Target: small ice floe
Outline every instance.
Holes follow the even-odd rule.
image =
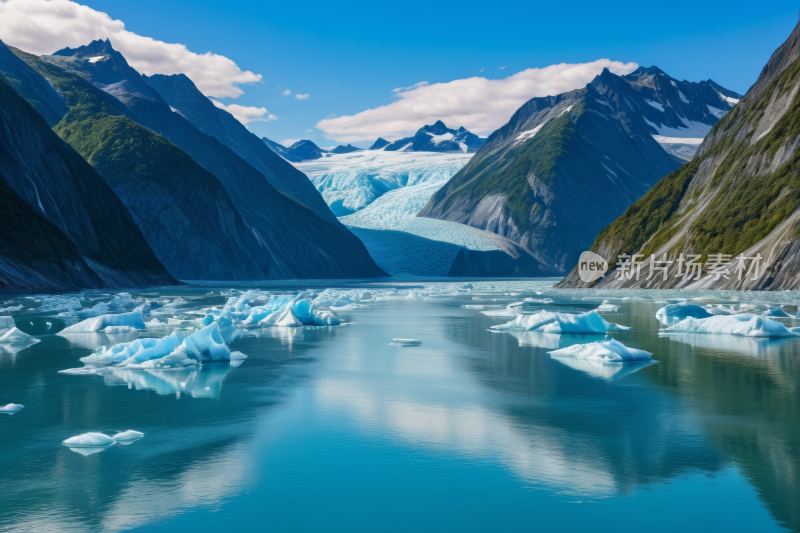
[[[663,324],[669,326],[687,318],[704,318],[711,317],[712,313],[700,306],[687,302],[680,302],[682,303],[671,304],[661,308],[656,313],[656,318]]]
[[[392,345],[406,347],[414,346],[418,346],[422,344],[422,342],[420,339],[402,338],[394,338],[392,343],[389,343]]]
[[[490,309],[481,311],[481,313],[487,316],[504,317],[513,317],[518,315],[517,309],[521,308],[524,304],[524,302],[515,302],[507,305],[505,308],[497,309]]]
[[[47,323],[46,321],[47,330],[50,330],[52,327],[52,323],[48,321]]]
[[[604,379],[617,379],[657,362],[652,360],[652,353],[628,347],[613,339],[608,340],[570,346],[562,349],[549,352],[554,359],[570,367]]]
[[[604,363],[618,363],[632,361],[639,361],[652,360],[652,354],[646,351],[628,347],[618,341],[612,339],[584,344],[577,344],[561,349],[548,352],[553,357],[567,357]]]
[[[0,345],[9,345],[10,351],[18,351],[41,341],[19,330],[15,325],[13,317],[9,316],[0,316]]]
[[[612,304],[608,300],[604,300],[601,304],[596,310],[599,313],[615,313],[619,311],[620,306]]]
[[[550,298],[537,298],[527,297],[523,300],[529,303],[548,304],[555,303],[553,302],[555,301]]]
[[[141,311],[133,311],[133,312],[117,314],[107,314],[87,319],[64,329],[58,334],[81,333],[93,332],[118,333],[129,332],[146,328]]]
[[[658,332],[663,335],[688,333],[703,334],[720,334],[767,338],[800,337],[800,328],[788,329],[784,324],[766,317],[747,314],[737,315],[716,315],[705,318],[687,318]]]
[[[761,315],[766,317],[779,318],[795,318],[791,314],[787,313],[782,307],[778,306],[764,311]]]
[[[608,322],[601,317],[594,311],[577,314],[570,314],[545,311],[534,314],[520,314],[512,321],[505,324],[492,326],[492,329],[499,330],[534,331],[559,334],[566,333],[573,333],[577,334],[592,333],[604,334],[610,331],[619,331],[632,329],[631,328]]]
[[[0,407],[0,413],[11,414],[17,413],[24,408],[24,405],[11,403],[4,406]]]
[[[102,433],[90,432],[66,439],[62,443],[73,451],[86,456],[102,451],[115,444],[127,445],[144,436],[140,431],[128,430],[116,434],[112,437]]]

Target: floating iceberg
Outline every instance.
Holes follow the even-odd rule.
[[[117,442],[129,442],[136,439],[143,437],[144,433],[132,430],[128,430],[116,434],[111,438]]]
[[[91,432],[72,437],[63,441],[63,444],[71,448],[103,448],[116,443],[129,443],[134,440],[143,437],[143,433],[131,430],[118,433],[112,437],[101,433]]]
[[[565,357],[602,363],[618,363],[632,361],[647,361],[652,359],[652,354],[646,351],[627,347],[618,341],[612,339],[584,344],[577,344],[561,349],[549,352],[552,357]]]
[[[607,380],[616,380],[656,363],[657,362],[652,360],[610,363],[606,363],[589,360],[564,357],[557,357],[553,359],[569,367],[586,373],[593,377],[601,378]]]
[[[133,311],[133,312],[117,314],[108,314],[90,318],[66,328],[59,333],[81,333],[94,332],[121,333],[146,328],[141,311]]]
[[[600,306],[595,310],[599,313],[615,313],[619,311],[620,307],[619,305],[611,304],[608,300],[604,300]]]
[[[704,334],[722,334],[752,337],[777,338],[786,337],[800,337],[800,333],[788,329],[784,324],[766,317],[747,314],[737,315],[715,315],[705,318],[687,318],[661,331],[661,334],[697,333]]]
[[[668,326],[675,323],[690,317],[702,319],[712,316],[712,313],[700,306],[686,302],[671,304],[659,309],[656,314],[656,318],[663,324]]]
[[[17,404],[11,403],[1,407],[0,408],[0,412],[5,413],[12,414],[18,412],[24,408],[24,406],[20,404]]]
[[[492,329],[501,330],[532,331],[547,333],[578,333],[591,333],[604,334],[609,331],[626,330],[631,328],[608,322],[601,317],[594,311],[578,314],[570,314],[544,311],[534,314],[526,314],[518,315],[513,321],[500,325],[492,326]]]
[[[63,441],[63,444],[70,447],[74,447],[78,448],[83,447],[104,447],[115,443],[113,438],[101,433],[91,432],[69,438]]]
[[[241,359],[247,357],[238,352],[231,353],[220,332],[219,325],[215,322],[184,338],[178,331],[162,339],[138,339],[131,342],[114,345],[110,348],[100,347],[90,355],[80,359],[88,367],[98,367],[109,366],[126,367],[130,369],[177,368],[199,366],[205,362],[222,361],[229,361],[234,358]],[[78,373],[74,368],[61,373]]]
[[[19,330],[15,325],[13,317],[9,316],[0,316],[0,345],[14,353],[41,341]]]
[[[400,338],[395,338],[391,344],[399,346],[418,346],[422,344],[422,342],[420,339]]]

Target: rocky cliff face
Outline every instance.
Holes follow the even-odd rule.
[[[172,284],[176,283],[153,253],[122,203],[97,172],[77,153],[51,130],[44,118],[36,111],[7,83],[0,81],[0,176],[4,185],[4,240],[6,247],[3,257],[5,278],[2,290],[11,291],[42,290],[70,290],[82,287],[98,287],[119,288]]]
[[[320,216],[330,222],[336,223],[336,219],[319,193],[305,175],[279,156],[228,112],[215,106],[212,101],[200,92],[189,78],[182,74],[169,76],[159,75],[143,77],[164,99],[173,108],[202,132],[213,137],[232,150],[262,174],[274,187],[309,207]],[[303,159],[311,159],[314,151],[307,143],[315,147],[310,141],[300,141],[288,149]]]
[[[655,68],[639,70],[625,77],[617,76],[606,70],[585,88],[556,96],[532,99],[520,108],[505,126],[494,132],[467,165],[432,197],[419,216],[458,222],[497,233],[520,244],[542,263],[564,273],[571,268],[599,231],[645,193],[663,176],[679,167],[682,160],[666,152],[658,140],[673,129],[672,135],[697,135],[697,131],[710,128],[719,118],[709,110],[708,101],[727,109],[729,105],[719,94],[703,95],[709,85],[676,82]]]
[[[644,196],[597,236],[592,249],[609,261],[612,271],[599,281],[589,284],[582,282],[576,268],[561,282],[561,286],[572,286],[742,289],[797,289],[800,281],[800,180],[798,147],[800,142],[800,25],[772,56],[753,87],[709,132],[692,161],[660,181]],[[642,265],[629,274],[630,258],[619,259],[620,254],[632,255]],[[686,261],[691,258],[703,268],[693,268],[689,276]],[[653,258],[659,268],[650,276]]]
[[[90,46],[41,58],[20,54],[30,65],[53,83],[62,95],[72,96],[69,113],[55,129],[96,165],[105,169],[107,180],[125,175],[126,183],[115,182],[114,187],[137,214],[139,223],[149,222],[147,234],[160,256],[189,279],[341,278],[378,276],[384,274],[372,260],[361,242],[337,222],[333,223],[323,219],[306,206],[277,190],[253,167],[216,139],[201,132],[180,114],[172,111],[160,95],[106,42],[97,41]],[[170,161],[171,153],[185,153],[202,168],[189,164],[183,172],[168,172],[183,160]],[[113,136],[125,131],[137,132],[130,140],[120,137],[112,143]],[[160,147],[157,158],[145,152],[143,147]],[[126,163],[136,170],[120,174],[110,169],[122,169]],[[180,253],[171,250],[175,242],[180,242]],[[198,221],[210,212],[220,215]],[[159,139],[153,138],[154,132],[164,135]],[[192,263],[196,269],[187,272]]]

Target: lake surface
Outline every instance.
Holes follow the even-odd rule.
[[[704,297],[703,304],[784,303],[797,314],[795,293],[754,294],[653,291],[556,291],[550,281],[474,282],[466,283],[419,283],[330,285],[357,304],[336,309],[343,326],[262,329],[230,345],[248,356],[239,366],[206,363],[201,370],[120,370],[99,375],[65,375],[58,371],[82,366],[79,360],[100,345],[168,334],[149,331],[100,339],[54,334],[77,321],[74,310],[110,301],[114,293],[89,292],[53,298],[0,298],[1,315],[13,315],[18,328],[42,341],[25,349],[0,348],[0,406],[13,401],[26,407],[15,415],[0,415],[0,531],[185,531],[256,530],[293,531],[676,531],[800,531],[800,339],[767,340],[717,335],[659,336],[655,313],[668,299]],[[562,362],[546,353],[587,339],[567,336],[489,331],[514,317],[482,314],[528,298],[521,311],[596,309],[605,298],[621,309],[602,315],[606,320],[636,329],[609,333],[624,345],[652,352],[657,363],[610,369]],[[286,284],[203,286],[134,293],[120,311],[154,298],[162,303],[160,318],[199,319],[192,311],[225,305],[226,299],[254,286],[272,294],[320,293],[326,286]],[[145,433],[143,439],[84,455],[61,444],[64,439],[93,430],[109,434],[130,429]],[[420,339],[419,346],[392,346],[393,338]],[[797,319],[779,319],[788,326],[800,326]]]

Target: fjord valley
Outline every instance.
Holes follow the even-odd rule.
[[[800,267],[799,192],[800,26],[796,7],[785,0],[763,6],[713,0],[681,10],[654,4],[575,1],[560,24],[542,24],[542,6],[519,2],[500,8],[471,0],[459,4],[351,4],[197,0],[141,0],[135,4],[92,0],[0,0],[0,525],[0,533],[243,531],[653,531],[800,532]]]

